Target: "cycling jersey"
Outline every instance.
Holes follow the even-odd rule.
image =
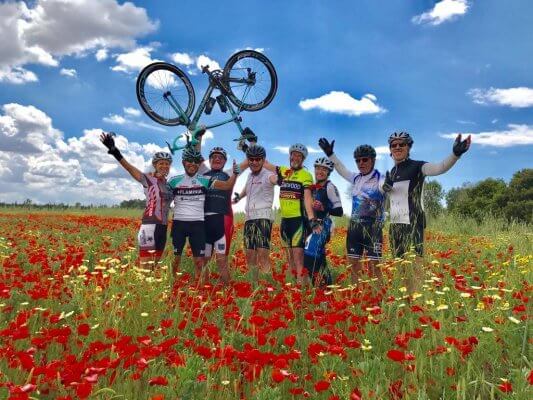
[[[304,169],[293,170],[285,166],[280,166],[276,167],[278,175],[281,177],[280,192],[280,208],[282,218],[288,218],[301,217],[305,216],[304,197],[304,189],[309,188],[313,182],[313,178],[310,172]]]
[[[174,196],[174,215],[172,219],[182,221],[204,221],[204,209],[206,193],[215,179],[207,176],[196,174],[192,177],[186,174],[182,174],[169,179],[169,185]]]
[[[311,186],[313,199],[314,201],[318,201],[323,205],[323,210],[314,210],[315,216],[316,218],[321,219],[326,218],[334,208],[335,209],[343,206],[342,205],[338,190],[334,184],[328,180],[323,184],[316,184]]]
[[[158,178],[152,175],[142,173],[140,182],[143,186],[146,199],[146,206],[142,218],[142,224],[167,224],[168,213],[172,199],[172,193],[165,178]]]
[[[374,170],[365,175],[358,173],[348,171],[334,153],[329,159],[334,162],[336,171],[345,179],[352,184],[352,210],[351,221],[370,222],[378,220],[383,220],[384,216],[384,204],[385,196],[381,189],[384,181],[384,176],[378,170]]]
[[[245,184],[246,201],[245,212],[245,220],[264,219],[273,220],[272,206],[274,197],[274,185],[270,181],[270,177],[276,174],[263,168],[256,174],[250,173]]]
[[[204,209],[206,215],[219,214],[223,214],[225,215],[232,214],[231,199],[231,190],[222,190],[211,188],[207,190]],[[226,181],[230,179],[231,170],[214,170],[210,169],[204,164],[202,164],[199,169],[198,173],[211,178],[222,181]]]
[[[414,224],[424,220],[424,213],[422,195],[425,176],[422,171],[422,167],[427,162],[408,159],[393,167],[389,173],[393,182],[393,187],[389,194],[390,198],[390,222],[393,224]]]

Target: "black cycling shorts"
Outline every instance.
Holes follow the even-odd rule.
[[[247,220],[245,223],[243,236],[245,248],[249,250],[255,250],[259,248],[270,249],[270,245],[272,226],[272,221],[268,219],[255,219],[251,220]]]
[[[205,225],[204,221],[182,221],[174,220],[172,223],[171,236],[175,255],[181,255],[187,238],[194,257],[204,257],[204,252],[206,240],[205,235]]]
[[[401,257],[410,250],[413,249],[418,256],[423,256],[424,228],[423,223],[409,224],[400,224],[396,223],[390,225],[389,231],[391,251],[393,257]]]
[[[383,226],[381,222],[359,222],[351,221],[349,227],[346,238],[346,247],[348,256],[354,258],[362,258],[364,256],[369,259],[374,260],[380,259],[382,255],[383,230]]]
[[[293,217],[291,218],[282,218],[281,221],[280,230],[281,238],[285,244],[286,247],[293,248],[304,248],[305,244],[305,240],[307,235],[307,225],[306,220],[302,217]]]

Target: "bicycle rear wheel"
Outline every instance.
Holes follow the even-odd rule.
[[[277,75],[273,65],[267,57],[261,53],[253,50],[243,50],[232,55],[228,60],[224,68],[223,73],[222,81],[227,91],[227,95],[231,102],[241,109],[248,111],[257,111],[262,109],[269,105],[273,99],[276,93],[278,84]]]
[[[195,96],[194,89],[189,79],[184,72],[177,67],[171,64],[163,62],[156,62],[145,67],[140,73],[137,79],[136,88],[137,98],[141,107],[148,116],[153,120],[163,125],[170,126],[174,126],[182,124],[186,124],[194,109],[195,103]],[[178,104],[187,118],[179,114],[169,103],[173,100]]]

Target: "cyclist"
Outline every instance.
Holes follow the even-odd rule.
[[[277,174],[280,187],[279,197],[280,201],[281,221],[280,231],[282,239],[287,249],[287,256],[290,270],[296,269],[297,283],[303,283],[304,242],[309,228],[314,232],[319,233],[321,229],[320,222],[315,218],[312,206],[313,202],[311,191],[311,186],[313,182],[313,176],[303,167],[303,163],[308,154],[308,149],[302,144],[298,143],[290,146],[289,151],[290,166],[275,166],[265,160],[264,167]]]
[[[146,198],[146,206],[142,217],[141,226],[138,235],[140,264],[143,266],[149,266],[153,268],[161,258],[165,247],[167,236],[167,221],[170,204],[172,200],[172,194],[166,180],[172,162],[172,158],[170,154],[165,152],[159,152],[155,153],[152,159],[153,172],[145,174],[131,164],[124,158],[119,150],[115,145],[114,137],[116,135],[112,132],[108,133],[101,132],[100,140],[108,150],[109,154],[113,155],[123,168],[137,181],[142,184]]]
[[[313,208],[316,218],[321,221],[322,229],[321,233],[312,233],[307,237],[304,250],[304,267],[306,268],[313,283],[328,285],[332,284],[332,279],[326,264],[325,245],[330,240],[330,236],[333,222],[329,216],[343,216],[343,210],[338,190],[336,186],[328,179],[334,168],[334,163],[327,158],[321,157],[316,160],[314,164],[315,174],[315,183],[312,187],[313,204]]]
[[[173,222],[171,231],[174,250],[173,274],[177,274],[179,267],[182,253],[187,237],[192,250],[195,267],[196,276],[201,278],[201,272],[205,262],[204,256],[206,239],[204,210],[207,190],[211,188],[221,190],[231,190],[238,174],[238,167],[234,161],[233,173],[228,180],[220,180],[216,177],[199,174],[199,168],[203,158],[199,151],[191,147],[186,147],[182,154],[182,162],[185,172],[170,179],[169,184],[174,196],[174,209]]]
[[[272,207],[274,196],[274,187],[277,183],[277,175],[263,167],[265,162],[266,154],[264,147],[256,144],[252,144],[246,148],[245,152],[250,170],[245,186],[240,194],[235,192],[234,205],[246,196],[245,217],[245,223],[243,236],[246,253],[247,265],[252,272],[254,281],[258,280],[258,270],[264,273],[270,272],[270,264],[269,253],[273,218]]]
[[[319,145],[335,166],[335,170],[352,185],[352,211],[346,239],[346,248],[348,260],[351,266],[352,283],[358,282],[364,263],[367,259],[369,275],[381,277],[381,271],[376,266],[382,254],[382,234],[384,210],[384,194],[381,188],[384,182],[384,176],[375,168],[376,152],[372,146],[366,144],[357,147],[353,154],[359,173],[349,171],[334,153],[334,140],[330,143],[326,138],[319,139]]]
[[[425,218],[422,200],[423,194],[423,185],[426,176],[435,176],[447,172],[470,147],[471,139],[470,134],[464,141],[459,134],[453,145],[452,154],[439,163],[430,163],[423,161],[415,161],[410,158],[410,151],[414,142],[409,133],[405,132],[394,132],[388,139],[389,146],[395,165],[387,174],[383,188],[390,195],[390,238],[392,254],[396,257],[402,257],[412,246],[419,257],[423,257],[423,250]]]

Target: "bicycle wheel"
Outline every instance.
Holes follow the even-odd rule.
[[[253,50],[243,50],[232,55],[228,60],[224,68],[223,73],[222,81],[227,91],[227,95],[231,102],[241,109],[248,111],[257,111],[262,109],[269,105],[276,94],[278,81],[276,72],[273,65],[267,57],[261,53]]]
[[[136,92],[139,103],[146,114],[153,120],[163,125],[170,126],[174,126],[182,124],[186,124],[187,121],[171,106],[170,101],[176,101],[189,119],[195,106],[195,96],[194,89],[189,79],[184,72],[177,67],[171,64],[163,62],[156,62],[145,67],[140,73],[137,79],[136,88]]]

